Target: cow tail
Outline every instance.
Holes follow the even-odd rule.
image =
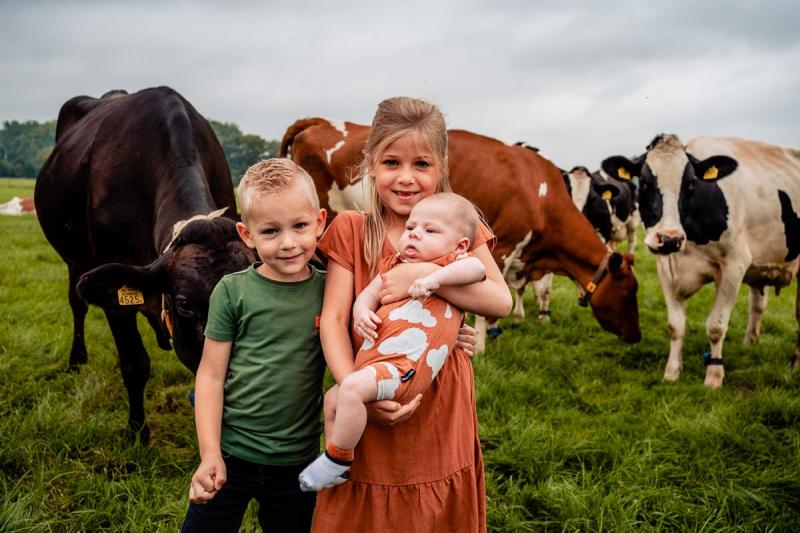
[[[291,151],[291,147],[296,136],[306,129],[312,126],[325,122],[325,119],[315,118],[304,118],[296,121],[288,128],[282,139],[279,157],[290,157]]]

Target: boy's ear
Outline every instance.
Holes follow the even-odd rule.
[[[458,240],[456,251],[455,249],[455,251],[459,253],[464,253],[468,251],[469,251],[470,245],[470,239],[465,237],[462,238]]]
[[[325,208],[320,208],[317,218],[317,230],[316,234],[317,238],[321,237],[324,231],[327,218],[327,212]]]
[[[243,222],[236,222],[236,230],[239,236],[244,243],[251,249],[255,249],[255,245],[251,237],[251,233],[247,227]]]

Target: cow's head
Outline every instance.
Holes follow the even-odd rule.
[[[620,193],[616,185],[595,179],[585,166],[577,166],[568,172],[562,172],[562,176],[575,206],[589,221],[602,237],[605,242],[611,237],[612,226],[610,201]]]
[[[607,265],[607,271],[598,284],[594,293],[589,301],[593,312],[599,324],[606,330],[617,335],[626,343],[636,343],[642,338],[639,326],[638,305],[637,298],[638,284],[633,270],[634,256],[629,253],[622,254],[615,252],[610,255]]]
[[[156,301],[159,305],[163,301],[172,331],[173,345],[179,358],[188,369],[195,373],[199,364],[204,340],[203,334],[206,321],[210,294],[223,275],[245,269],[256,260],[255,254],[238,238],[233,219],[217,218],[210,220],[196,220],[185,226],[167,251],[149,265],[135,266],[116,263],[97,267],[82,276],[77,287],[79,293],[87,302],[101,306],[107,311],[146,310]]]
[[[647,153],[632,160],[622,156],[613,156],[604,160],[601,166],[606,173],[621,180],[629,180],[634,176],[639,176],[639,209],[646,231],[645,243],[652,252],[659,254],[667,254],[679,251],[683,248],[687,239],[687,231],[702,232],[702,228],[686,228],[685,224],[690,210],[695,206],[700,209],[713,209],[714,206],[702,201],[693,201],[703,195],[710,197],[718,187],[716,181],[730,175],[737,167],[737,161],[727,156],[713,156],[701,161],[688,154],[677,136],[663,134],[656,137],[647,148]],[[689,239],[694,240],[693,235],[689,234]]]

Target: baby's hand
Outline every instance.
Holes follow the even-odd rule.
[[[355,306],[353,310],[354,327],[357,333],[366,340],[374,341],[377,337],[377,326],[382,322],[379,316],[371,310],[365,307]]]
[[[423,299],[432,295],[440,286],[440,284],[436,277],[432,275],[428,275],[413,282],[409,288],[408,292],[411,297],[417,299]]]

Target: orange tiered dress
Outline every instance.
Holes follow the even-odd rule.
[[[484,471],[478,433],[473,370],[468,356],[456,347],[449,355],[414,414],[399,426],[389,427],[368,424],[357,448],[349,482],[318,492],[313,528],[314,532],[383,532],[400,531],[404,533],[441,532],[486,532]],[[319,248],[327,257],[354,273],[354,298],[372,280],[363,253],[365,214],[357,212],[341,212],[320,239]],[[472,248],[485,244],[493,245],[494,237],[487,228],[481,227]],[[354,354],[358,352],[361,342],[351,325],[350,335]],[[383,245],[382,258],[392,257],[396,252],[387,240]]]

